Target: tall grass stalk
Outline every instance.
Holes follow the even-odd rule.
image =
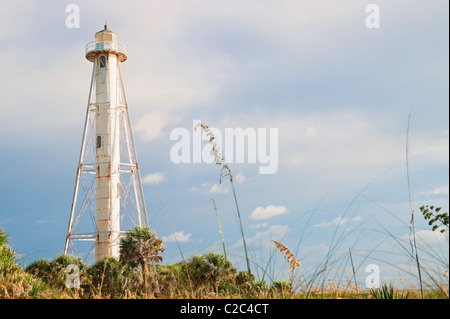
[[[408,117],[407,131],[406,140],[406,160],[407,180],[409,196],[409,200],[411,213],[411,228],[413,239],[415,254],[415,258],[417,266],[418,276],[422,298],[424,298],[424,293],[422,279],[421,270],[417,246],[415,227],[414,212],[412,205],[412,201],[411,188],[409,168],[409,138],[410,124],[410,120],[411,112]]]
[[[352,269],[354,279],[355,287],[358,291],[358,287],[356,278],[356,274],[353,262],[351,251],[350,247],[349,249],[349,253]]]
[[[229,176],[229,180],[231,185],[235,204],[237,212],[237,214],[239,222],[240,230],[243,242],[245,256],[247,267],[248,272],[251,273],[251,270],[248,256],[248,252],[245,239],[241,217],[237,199],[232,176],[231,171],[228,166],[229,165],[223,165],[220,171],[227,170],[228,174],[227,172],[225,175],[221,175],[221,179],[222,177],[223,176]]]
[[[235,189],[233,181],[233,177],[230,169],[227,164],[223,164],[225,159],[218,146],[216,142],[216,139],[211,129],[207,126],[201,123],[200,123],[195,126],[194,130],[199,127],[205,131],[206,135],[210,137],[209,143],[211,144],[215,159],[215,163],[221,167],[219,183],[221,183],[222,178],[228,176],[231,185],[239,223],[241,235],[242,237],[247,268],[248,272],[251,273],[250,265],[246,243],[242,223],[241,217]]]
[[[211,198],[213,205],[214,211],[215,211],[218,222],[219,230],[221,238],[223,250],[225,260],[227,260],[226,248],[225,245],[222,229],[220,218],[218,212],[216,205],[216,204],[213,198]]]

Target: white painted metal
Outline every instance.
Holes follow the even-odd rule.
[[[86,58],[94,64],[88,105],[72,205],[65,247],[65,255],[70,248],[72,252],[77,252],[72,241],[77,240],[95,240],[95,262],[105,256],[119,257],[120,250],[121,226],[125,216],[129,214],[138,226],[148,225],[147,216],[137,158],[119,64],[127,59],[126,46],[117,42],[117,35],[112,32],[106,28],[95,34],[96,42],[86,45]],[[81,217],[87,210],[90,214],[94,225],[95,233],[74,234],[73,232]],[[85,164],[86,155],[90,152],[95,153],[95,163]],[[81,183],[85,195],[76,209],[79,200],[79,192]],[[89,176],[95,175],[95,182],[85,180]],[[124,174],[130,175],[128,183],[124,183]]]
[[[118,61],[117,57],[114,53],[104,52],[100,52],[95,60],[96,74],[96,99],[94,104],[96,107],[96,157],[97,169],[96,192],[96,213],[95,217],[98,236],[95,249],[95,259],[98,260],[103,256],[109,255],[110,256],[119,257],[120,237],[120,178],[119,174],[120,152],[120,142],[119,111],[117,105],[117,73]],[[100,65],[101,57],[104,62],[103,67]]]

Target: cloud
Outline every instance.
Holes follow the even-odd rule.
[[[263,223],[249,226],[250,229],[254,229],[265,228],[269,227],[269,225],[266,221],[266,223]]]
[[[418,239],[418,241],[422,241],[426,243],[431,244],[445,241],[448,235],[448,232],[444,233],[440,233],[439,229],[435,231],[429,230],[420,230],[416,231],[416,235]],[[409,236],[408,234],[402,237],[403,240],[409,241]]]
[[[327,227],[335,225],[341,225],[347,223],[351,221],[360,221],[362,218],[358,216],[350,219],[346,218],[343,218],[340,216],[328,222],[321,222],[323,223],[312,225],[315,227]]]
[[[435,231],[429,230],[420,230],[416,232],[417,237],[421,240],[428,243],[435,243],[445,241],[448,235],[448,233],[440,233],[439,229]]]
[[[251,115],[239,112],[222,117],[221,121],[214,126],[223,130],[227,127],[242,127],[279,128],[278,142],[279,154],[283,154],[279,159],[279,172],[288,171],[289,175],[301,174],[305,177],[314,175],[314,179],[326,183],[337,181],[366,180],[395,165],[404,165],[405,159],[405,144],[404,119],[390,116],[384,112],[374,114],[367,110],[356,110],[349,108],[340,108],[331,110],[311,112],[285,113],[281,111],[275,115],[264,111]],[[410,140],[410,159],[415,167],[449,163],[449,137],[439,128],[434,131],[423,132],[415,131]]]
[[[429,191],[423,192],[419,193],[428,197],[435,195],[449,195],[449,185],[446,185]]]
[[[167,126],[176,124],[180,119],[163,112],[159,111],[155,111],[146,114],[139,119],[134,126],[135,132],[141,135],[144,140],[149,141],[156,139],[163,136],[164,130]]]
[[[288,212],[285,206],[278,206],[270,205],[265,208],[261,206],[258,207],[253,210],[250,215],[249,218],[255,220],[267,219],[278,215],[287,214]]]
[[[266,231],[256,233],[255,235],[246,239],[246,244],[250,247],[256,248],[260,248],[264,250],[271,250],[271,243],[273,239],[278,241],[282,239],[291,229],[286,225],[272,225]]]
[[[291,229],[287,225],[272,225],[266,231],[257,232],[254,236],[246,238],[246,246],[253,248],[251,249],[271,250],[272,246],[272,240],[280,241]],[[239,249],[243,249],[242,239],[241,239],[230,246],[229,250]]]
[[[395,121],[383,119],[383,115],[372,115],[346,110],[342,111],[333,111],[326,114],[318,113],[300,118],[295,116],[283,122],[285,135],[280,135],[281,143],[289,147],[289,152],[286,157],[288,165],[293,168],[320,170],[324,169],[335,172],[347,168],[354,170],[358,168],[365,169],[373,167],[384,167],[404,162],[404,134],[396,129],[400,125]],[[416,161],[427,162],[448,162],[448,138],[437,133],[424,133],[410,141],[412,151],[409,156]],[[293,143],[299,147],[293,148]],[[373,119],[378,117],[378,121]]]
[[[180,232],[175,232],[168,236],[163,236],[162,238],[163,242],[167,243],[176,242],[176,241],[181,242],[187,242],[191,241],[190,236],[191,238],[191,233],[185,234],[184,230]]]
[[[54,223],[57,221],[53,220],[37,220],[36,223],[41,224]]]
[[[240,172],[235,176],[234,175],[233,179],[236,183],[241,184],[245,181],[245,176]]]
[[[192,192],[200,192],[204,194],[222,194],[227,193],[229,192],[229,188],[221,184],[214,184],[212,185],[208,183],[203,183],[201,187],[201,188],[194,187],[190,187],[189,190]]]
[[[318,255],[327,253],[329,250],[329,246],[323,243],[319,243],[309,246],[305,247],[301,252],[304,256],[312,254],[314,255]]]
[[[3,5],[0,14],[0,21],[2,22],[2,26],[0,29],[0,42],[6,43],[7,40],[13,39],[22,33],[26,32],[27,28],[27,23],[17,23],[17,16],[21,15],[20,16],[25,19],[27,19],[22,21],[34,21],[36,7],[40,4],[36,3],[30,3],[23,0],[12,2],[7,5]]]
[[[229,189],[227,187],[220,184],[214,184],[205,192],[208,194],[219,194],[228,193],[229,191]]]
[[[156,173],[146,175],[142,180],[143,183],[146,184],[160,184],[163,180],[164,182],[165,178],[164,174],[160,172],[156,172]]]

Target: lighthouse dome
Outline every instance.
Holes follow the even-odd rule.
[[[99,53],[103,53],[107,52],[116,54],[118,57],[120,62],[124,62],[127,58],[127,46],[117,41],[117,34],[108,29],[105,23],[104,29],[95,33],[95,41],[87,44],[85,48],[86,57],[89,61],[94,62],[95,58]]]

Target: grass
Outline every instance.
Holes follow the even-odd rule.
[[[289,280],[273,280],[269,283],[256,277],[246,270],[240,271],[233,266],[230,260],[220,253],[212,252],[201,255],[194,255],[184,262],[170,265],[156,265],[155,269],[149,272],[145,279],[141,266],[128,264],[111,257],[107,257],[90,266],[83,264],[82,259],[67,255],[56,256],[53,260],[37,260],[24,269],[16,264],[15,253],[4,239],[0,249],[0,298],[38,298],[105,299],[141,299],[145,298],[180,299],[215,299],[219,298],[234,299],[386,299],[422,299],[421,291],[413,286],[401,289],[392,284],[384,284],[378,289],[360,289],[348,276],[343,284],[341,280],[326,279],[325,283],[317,279],[317,272],[314,278],[305,278],[303,272],[299,278],[294,277],[295,269],[301,269],[300,261],[289,248],[280,242],[274,242],[292,275]],[[438,278],[434,277],[434,282],[424,288],[424,299],[449,299],[448,273]],[[70,265],[78,265],[80,284],[79,288],[67,288],[66,281],[69,275],[66,268]],[[327,264],[331,266],[336,260],[329,260]]]
[[[400,291],[394,289],[394,287],[388,284],[384,284],[383,286],[377,289],[372,289],[369,291],[370,295],[371,298],[376,299],[408,299],[409,292],[404,293]],[[421,296],[423,296],[422,294],[421,292]]]
[[[199,126],[204,132],[205,130],[206,135],[210,137],[209,143],[211,144],[214,155],[215,160],[215,164],[221,167],[220,174],[219,183],[222,183],[222,178],[227,177],[229,180],[232,190],[235,205],[238,219],[239,223],[240,231],[243,243],[244,250],[246,263],[248,272],[251,272],[250,264],[246,242],[243,228],[241,216],[238,203],[232,175],[231,170],[227,164],[224,164],[225,160],[224,156],[221,151],[217,144],[216,139],[212,130],[207,126],[201,123],[199,123],[195,128],[196,130]]]

